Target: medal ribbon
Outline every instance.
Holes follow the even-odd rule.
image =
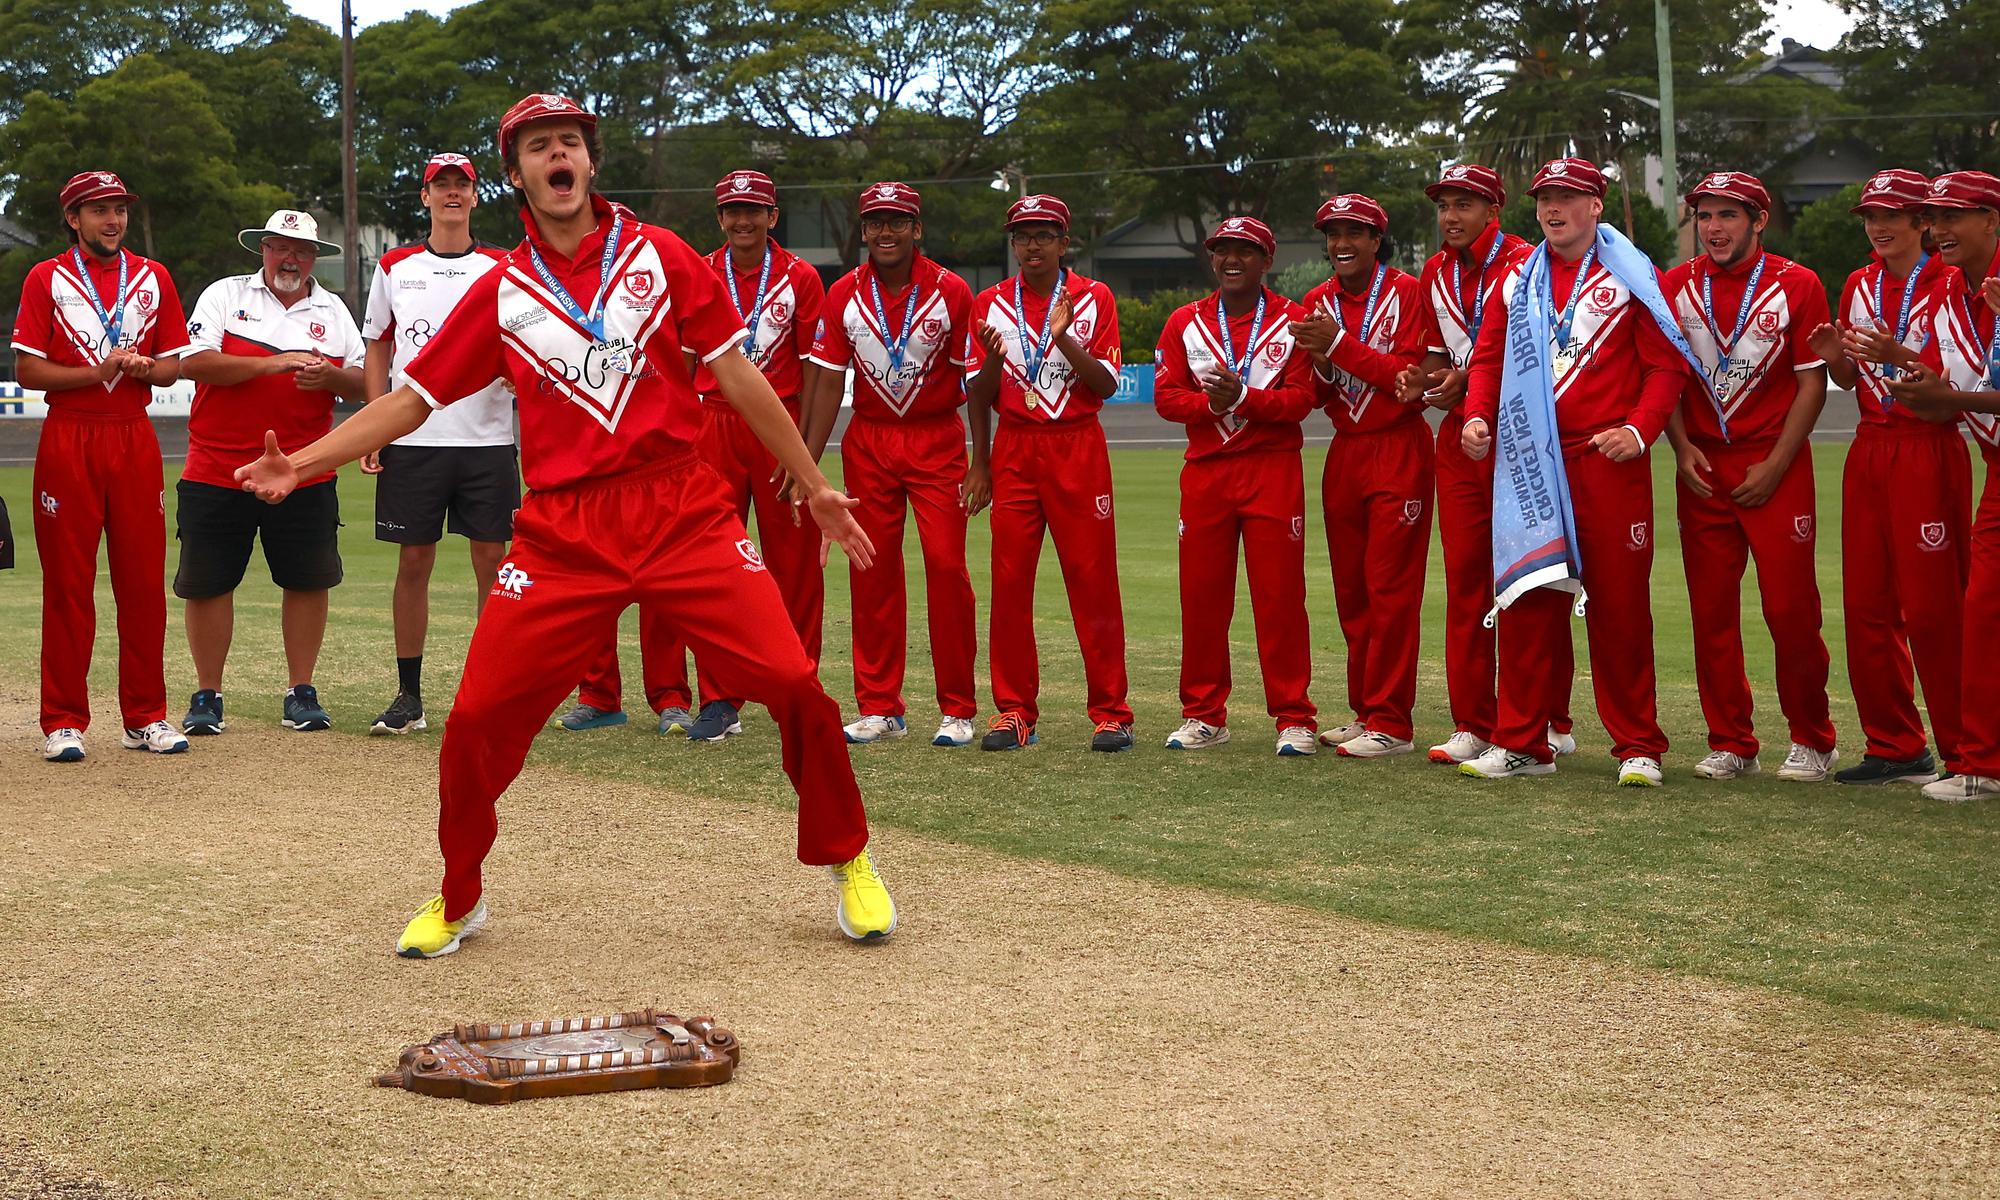
[[[1493,241],[1475,279],[1475,297],[1467,327],[1469,341],[1476,343],[1478,332],[1482,322],[1488,294],[1483,286],[1484,276],[1495,261],[1505,239],[1505,235],[1496,229]],[[1453,297],[1464,307],[1461,259],[1457,254],[1451,257]]]
[[[1768,254],[1761,254],[1747,282],[1733,329],[1727,340],[1723,339],[1715,313],[1712,291],[1713,274],[1705,261],[1703,269],[1701,299],[1704,317],[1710,332],[1717,340],[1719,359],[1716,369],[1717,387],[1733,365],[1733,351],[1745,330],[1750,313],[1758,294],[1759,285],[1768,260]]]
[[[530,240],[529,247],[531,262],[545,285],[563,305],[567,315],[585,328],[598,343],[605,343],[604,320],[604,307],[612,281],[612,272],[622,235],[622,213],[614,213],[613,223],[604,243],[600,273],[600,286],[587,314],[578,304],[566,287],[556,279]]]
[[[1894,338],[1899,345],[1904,342],[1911,322],[1916,283],[1930,260],[1930,255],[1926,252],[1921,254],[1917,264],[1905,279]],[[1882,270],[1878,271],[1873,284],[1872,295],[1874,310],[1878,319],[1883,315],[1883,289],[1888,267],[1884,264]],[[1894,365],[1884,363],[1880,368],[1882,376],[1890,381],[1899,377],[1899,371]],[[1886,410],[1893,402],[1893,397],[1885,397],[1883,406]]]
[[[126,305],[128,300],[129,256],[121,249],[118,253],[119,276],[115,303],[108,311],[95,285],[80,247],[73,247],[72,252],[78,275],[90,304],[103,326],[111,349],[119,348]]]
[[[1216,304],[1216,313],[1225,364],[1248,387],[1247,370],[1254,353],[1266,314],[1266,293],[1260,290],[1244,353],[1239,361],[1235,354],[1228,317],[1219,292]]]
[[[1023,305],[1024,291],[1021,275],[1016,274],[1014,289],[1014,306],[1018,322],[1017,331],[1023,355],[1029,390],[1037,388],[1041,368],[1047,358],[1052,342],[1052,323],[1055,300],[1062,293],[1066,283],[1067,273],[1066,269],[1060,269],[1055,289],[1051,292],[1045,317],[1039,337],[1031,343]]]
[[[1594,243],[1578,266],[1576,276],[1567,301],[1560,313],[1553,314],[1553,334],[1559,352],[1568,350],[1575,307],[1580,299],[1596,257],[1596,247]]]
[[[1984,371],[1988,387],[2000,391],[2000,315],[1996,315],[1991,340],[1984,353]],[[1967,330],[1977,346],[1979,337],[1975,317],[1974,303],[1968,301],[1961,295],[1957,299],[1966,323]]]
[[[888,340],[888,321],[879,286],[879,280],[871,269],[869,276],[871,294],[874,310],[888,356],[891,373],[900,371],[918,307],[920,290],[913,276],[906,302],[904,319],[900,333],[892,342]]]
[[[773,252],[767,240],[755,298],[749,313],[745,314],[742,308],[733,261],[728,264],[724,273],[732,303],[745,322],[749,334],[743,348],[746,356],[754,358],[757,348],[758,325],[766,301],[773,262]]]

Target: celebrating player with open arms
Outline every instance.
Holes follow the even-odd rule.
[[[851,939],[886,937],[896,925],[896,909],[868,857],[865,814],[839,727],[839,717],[790,625],[781,597],[713,474],[693,452],[700,412],[682,355],[705,360],[724,395],[786,469],[819,527],[865,568],[873,549],[849,510],[856,505],[825,482],[768,381],[738,348],[747,333],[710,266],[673,233],[641,222],[590,189],[602,155],[594,117],[563,96],[536,93],[515,104],[501,121],[499,143],[506,174],[522,196],[527,237],[499,269],[482,277],[407,371],[409,382],[293,456],[268,441],[266,455],[236,472],[244,489],[275,502],[308,476],[359,456],[419,426],[430,412],[505,376],[520,399],[526,496],[512,550],[478,623],[441,749],[439,829],[446,864],[443,890],[411,918],[397,949],[410,958],[447,954],[486,920],[480,867],[496,836],[495,800],[518,773],[534,735],[613,631],[617,615],[633,603],[662,608],[697,654],[770,709],[781,731],[784,767],[799,794],[798,845],[801,861],[831,866],[840,891],[837,924]]]

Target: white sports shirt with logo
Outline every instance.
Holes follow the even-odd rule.
[[[506,251],[478,244],[462,254],[449,255],[435,252],[425,242],[389,250],[378,262],[371,284],[362,333],[367,340],[393,340],[392,388],[406,384],[406,367],[479,277],[500,265]],[[438,447],[502,446],[514,444],[513,397],[497,379],[486,389],[459,402],[434,410],[419,430],[396,440],[395,445]]]

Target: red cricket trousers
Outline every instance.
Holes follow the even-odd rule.
[[[1223,454],[1184,463],[1181,475],[1179,559],[1183,641],[1181,689],[1183,717],[1226,726],[1231,680],[1229,634],[1237,591],[1238,541],[1247,566],[1259,658],[1268,710],[1278,729],[1294,726],[1317,730],[1317,710],[1310,698],[1311,647],[1304,574],[1304,499],[1302,462],[1297,449]]]
[[[745,532],[709,469],[689,455],[647,473],[529,495],[516,520],[514,544],[479,619],[441,747],[439,839],[445,862],[445,918],[455,920],[471,910],[481,894],[481,865],[497,834],[496,800],[520,771],[530,744],[589,661],[612,636],[618,615],[632,603],[659,613],[696,654],[770,710],[782,738],[782,764],[799,796],[797,857],[811,865],[840,863],[855,856],[868,842],[865,814],[842,733],[839,706],[825,693],[792,628],[779,590],[760,561],[740,547]]]
[[[1843,478],[1842,550],[1847,662],[1858,714],[1866,737],[1866,753],[1899,762],[1925,753],[1926,733],[1916,707],[1913,672],[1921,681],[1939,756],[1957,772],[1964,606],[1970,561],[1970,456],[1957,426],[1893,427],[1863,426],[1850,449]]]
[[[810,661],[817,665],[821,653],[824,582],[819,559],[820,533],[810,514],[778,498],[778,484],[771,479],[778,463],[739,414],[728,405],[705,404],[698,455],[722,479],[722,494],[745,523],[755,510],[758,548],[785,601],[787,612]],[[642,609],[640,616],[643,679],[649,705],[656,713],[670,707],[691,707],[693,698],[686,667],[686,648],[659,614]],[[612,712],[622,707],[622,685],[615,643],[593,663],[579,690],[579,701]],[[703,700],[723,699],[740,708],[743,701],[705,677],[702,689]]]
[[[939,710],[944,717],[969,719],[976,713],[974,670],[976,651],[975,603],[966,558],[967,518],[961,503],[967,456],[964,426],[955,411],[942,417],[894,422],[854,418],[842,439],[843,481],[848,494],[861,502],[854,516],[875,545],[876,561],[867,571],[849,566],[853,611],[853,671],[858,710],[861,715],[904,716],[906,706],[902,692],[907,644],[907,599],[903,561],[905,513],[914,512],[924,562],[929,634]]]
[[[1035,581],[1045,531],[1054,538],[1086,677],[1088,715],[1094,723],[1131,724],[1110,467],[1101,423],[1095,420],[1055,426],[1003,420],[996,433],[992,454],[992,598],[989,651],[994,697],[998,712],[1020,712],[1031,725],[1038,720],[1039,666],[1033,619]]]
[[[1993,662],[1983,657],[1992,650],[1992,635],[2000,630],[2000,455],[1988,451],[1986,481],[1972,534],[1970,574],[1965,600],[1962,670],[1962,730],[1959,742],[1960,765],[1953,769],[1967,774],[2000,779],[2000,690],[1995,689],[1988,674]]]
[[[1761,748],[1753,727],[1753,700],[1745,669],[1740,592],[1747,563],[1754,555],[1763,614],[1774,644],[1779,705],[1788,723],[1790,740],[1823,753],[1835,747],[1827,690],[1830,657],[1821,634],[1822,614],[1816,574],[1816,499],[1810,445],[1803,447],[1769,500],[1757,507],[1744,507],[1729,497],[1751,467],[1767,458],[1772,447],[1719,444],[1700,447],[1711,465],[1712,494],[1705,499],[1678,482],[1677,501],[1684,567],[1689,589],[1696,677],[1711,749],[1751,757]]]
[[[43,424],[33,470],[35,539],[43,575],[43,619],[41,645],[41,726],[45,734],[61,727],[89,728],[88,675],[96,632],[95,587],[100,537],[107,545],[119,643],[119,701],[125,728],[138,728],[165,719],[164,644],[167,606],[164,579],[166,544],[161,450],[149,420],[144,415],[109,417],[73,414],[56,407]]]
[[[1347,648],[1347,695],[1354,717],[1371,731],[1410,740],[1422,628],[1422,605],[1430,542],[1434,452],[1430,427],[1419,418],[1368,434],[1338,433],[1331,442],[1322,476],[1322,503],[1338,619]]]
[[[1565,455],[1587,600],[1585,613],[1594,696],[1616,759],[1664,754],[1668,742],[1657,721],[1656,684],[1649,586],[1653,555],[1652,476],[1647,456],[1616,464],[1594,449]],[[1565,706],[1575,668],[1569,619],[1575,597],[1567,592],[1537,587],[1501,612],[1498,623],[1498,716],[1493,743],[1508,750],[1552,762],[1546,727]]]

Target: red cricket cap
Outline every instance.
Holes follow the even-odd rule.
[[[1770,212],[1772,207],[1768,190],[1755,176],[1740,172],[1713,172],[1703,178],[1685,197],[1686,204],[1691,208],[1696,206],[1699,198],[1703,195],[1738,201],[1764,212]]]
[[[872,212],[892,212],[917,217],[921,217],[920,196],[918,190],[904,183],[892,181],[882,181],[871,185],[862,191],[859,201],[859,214],[865,216]]]
[[[119,176],[109,171],[87,171],[75,175],[64,185],[59,194],[59,207],[65,211],[89,201],[110,199],[130,202],[136,198],[125,186]]]
[[[432,156],[426,164],[423,174],[423,183],[428,184],[440,172],[447,169],[456,169],[462,171],[469,180],[476,180],[477,176],[473,161],[467,156],[452,152],[441,152]]]
[[[1890,169],[1875,174],[1865,184],[1859,200],[1849,211],[1855,215],[1869,210],[1888,211],[1901,211],[1928,203],[1931,182],[1922,174],[1907,169]]]
[[[1205,240],[1205,247],[1212,250],[1224,241],[1244,241],[1254,244],[1268,256],[1275,256],[1276,244],[1275,236],[1265,223],[1253,217],[1236,216],[1225,219],[1214,228]]]
[[[559,117],[577,120],[588,131],[595,131],[598,118],[566,96],[549,93],[536,93],[526,96],[508,109],[501,119],[498,136],[498,143],[503,162],[507,156],[515,136],[521,127],[535,121]]]
[[[1371,226],[1380,234],[1386,235],[1388,223],[1386,211],[1374,199],[1362,194],[1342,194],[1329,199],[1320,206],[1314,221],[1314,227],[1324,232],[1329,223],[1336,220],[1344,220]]]
[[[1969,170],[1943,174],[1931,181],[1928,198],[1925,203],[1928,207],[1958,209],[2000,209],[2000,179],[1986,172]]]
[[[1030,223],[1053,223],[1066,231],[1070,224],[1070,211],[1062,200],[1052,195],[1044,194],[1034,194],[1019,199],[1007,210],[1006,227],[1010,229],[1017,224]]]
[[[760,205],[767,207],[777,207],[776,183],[766,173],[752,170],[739,170],[730,173],[715,184],[715,201],[718,208],[730,204]]]
[[[1506,194],[1501,178],[1494,169],[1478,164],[1459,164],[1444,170],[1437,182],[1423,188],[1426,196],[1435,201],[1443,191],[1456,189],[1480,196],[1497,205],[1505,205]]]
[[[1606,194],[1607,186],[1602,171],[1594,164],[1582,158],[1568,157],[1549,161],[1538,170],[1527,190],[1530,196],[1547,187],[1561,187],[1602,198]]]

